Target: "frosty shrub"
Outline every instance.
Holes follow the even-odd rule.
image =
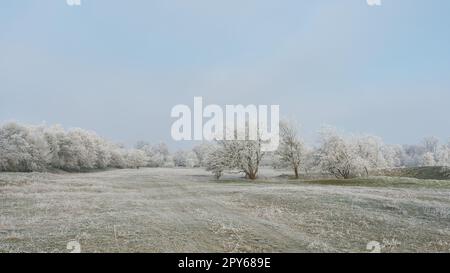
[[[146,166],[151,167],[162,167],[170,165],[172,165],[170,161],[174,160],[170,157],[170,154],[168,148],[166,144],[161,142],[161,143],[154,145],[152,145],[144,141],[140,141],[135,145],[136,149],[140,150],[144,152],[147,158],[147,162]]]
[[[146,154],[143,151],[135,149],[134,150],[130,150],[126,152],[125,159],[126,164],[127,162],[127,166],[125,167],[132,168],[137,168],[141,167],[146,166],[148,162],[148,158]]]
[[[199,163],[196,154],[192,151],[177,151],[173,156],[173,158],[174,166],[179,167],[185,167],[189,168],[198,167]]]
[[[318,149],[316,154],[318,163],[322,170],[327,172],[333,175],[337,178],[342,178],[346,179],[363,175],[369,175],[369,170],[381,167],[385,167],[385,161],[381,151],[382,144],[379,138],[371,136],[364,136],[360,137],[352,136],[346,136],[340,133],[338,133],[336,129],[329,127],[324,127],[320,132],[320,146]]]
[[[212,172],[216,179],[218,179],[222,176],[224,171],[227,169],[227,165],[225,153],[225,150],[218,147],[215,147],[208,155],[206,159],[206,170]]]
[[[193,148],[193,152],[195,153],[198,163],[199,166],[202,167],[206,167],[207,165],[207,161],[209,154],[215,150],[215,148],[213,144],[208,142],[205,142],[201,144],[196,146]]]
[[[49,146],[44,136],[42,128],[38,127],[28,127],[19,125],[15,123],[10,123],[0,127],[0,171],[27,172],[44,170],[50,162],[51,158]]]
[[[0,171],[22,172],[43,171],[53,168],[69,171],[77,171],[95,169],[102,169],[110,167],[119,168],[124,168],[146,166],[148,159],[144,153],[133,150],[129,151],[102,138],[95,133],[81,129],[73,129],[66,131],[60,126],[29,126],[21,125],[11,122],[0,127]]]

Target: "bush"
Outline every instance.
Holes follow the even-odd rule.
[[[80,129],[74,129],[67,131],[60,126],[30,126],[20,125],[16,123],[9,123],[0,127],[0,171],[22,172],[41,171],[51,168],[60,169],[70,171],[76,171],[94,169],[101,169],[109,167],[122,168],[146,166],[148,159],[142,151],[131,150],[129,151],[100,137],[96,133]]]

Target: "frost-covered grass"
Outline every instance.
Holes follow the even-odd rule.
[[[208,172],[196,169],[141,169],[137,170],[114,170],[103,172],[71,174],[20,173],[0,173],[0,252],[68,252],[65,247],[69,241],[76,240],[80,242],[82,252],[367,252],[366,246],[369,241],[378,241],[383,247],[381,252],[450,252],[450,181],[421,180],[410,178],[391,178],[377,177],[364,179],[304,181],[285,178],[280,171],[263,170],[259,180],[250,182],[242,179],[237,175],[227,175],[220,181],[214,180]]]

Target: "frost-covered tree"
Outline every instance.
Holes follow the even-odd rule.
[[[152,155],[150,158],[150,164],[155,167],[160,167],[167,166],[167,165],[170,160],[170,154],[167,145],[162,142],[157,144],[152,147]]]
[[[321,169],[333,175],[338,178],[342,178],[347,179],[361,174],[365,163],[363,159],[357,155],[357,147],[353,144],[341,134],[338,133],[334,128],[324,127],[319,133],[320,146],[317,152],[317,157],[318,163]]]
[[[128,168],[135,168],[139,169],[140,167],[144,167],[147,165],[148,159],[148,158],[144,152],[140,150],[134,149],[127,151],[126,155],[125,156]]]
[[[190,168],[197,167],[199,163],[197,158],[194,152],[192,151],[183,151],[181,150],[176,152],[173,156],[174,165],[177,167],[183,167]]]
[[[439,139],[435,137],[431,136],[423,139],[420,145],[403,145],[403,156],[402,160],[404,166],[410,167],[419,166],[446,166],[446,145],[439,145]]]
[[[187,163],[186,160],[185,151],[179,150],[180,151],[176,151],[173,155],[174,166],[179,167],[186,167]]]
[[[403,145],[403,156],[402,161],[404,166],[409,167],[420,166],[422,161],[422,158],[426,151],[424,147],[421,145]]]
[[[126,154],[127,156],[127,151],[122,145],[114,144],[110,143],[108,149],[110,153],[110,161],[108,166],[114,168],[127,168],[130,164],[127,163],[127,161]]]
[[[354,135],[348,136],[338,133],[334,128],[324,128],[320,134],[321,145],[317,152],[319,164],[322,169],[340,178],[346,178],[364,175],[369,175],[371,170],[382,169],[390,167],[398,167],[402,165],[402,159],[403,151],[401,146],[395,145],[385,145],[380,137],[369,135]]]
[[[158,144],[154,145],[149,144],[148,142],[140,141],[135,145],[136,149],[140,150],[144,152],[148,158],[147,166],[150,167],[161,167],[166,166],[170,159],[169,157],[170,155],[168,148],[166,144],[162,142]]]
[[[95,151],[96,155],[95,168],[99,169],[103,169],[108,167],[111,163],[112,155],[110,144],[104,141],[100,138],[98,136],[94,139]]]
[[[394,168],[403,166],[402,157],[403,159],[403,150],[401,145],[383,145],[381,148],[385,163],[387,168]]]
[[[431,153],[435,154],[437,152],[439,145],[439,139],[433,136],[428,136],[430,137],[426,137],[422,140],[422,144],[424,148],[426,153]]]
[[[439,139],[435,137],[431,136],[432,137],[426,137],[422,142],[424,152],[420,159],[420,165],[425,166],[450,166],[450,143],[439,145]]]
[[[92,169],[96,168],[95,164],[97,159],[96,148],[94,142],[94,134],[90,132],[86,131],[82,129],[77,128],[70,131],[67,136],[71,141],[72,149],[72,156],[74,156],[79,169]]]
[[[28,127],[19,125],[15,123],[10,123],[0,127],[0,171],[16,171],[20,172],[41,171],[47,168],[50,159],[48,145],[40,128],[36,127]]]
[[[300,165],[304,159],[305,150],[305,146],[303,140],[299,137],[298,128],[291,122],[281,122],[280,125],[280,143],[278,149],[276,153],[279,157],[279,160],[294,170],[295,178],[299,178],[299,169]]]
[[[303,164],[301,165],[302,169],[305,173],[316,172],[316,173],[321,171],[321,167],[317,163],[317,157],[318,151],[315,147],[311,147],[305,146],[304,157]]]
[[[218,147],[215,147],[208,155],[206,161],[206,170],[212,172],[216,178],[217,179],[218,179],[222,176],[224,171],[228,168],[227,156],[224,154],[225,150]]]
[[[197,158],[198,163],[200,167],[206,167],[207,163],[207,159],[210,153],[215,149],[213,144],[208,142],[205,142],[201,144],[194,147],[193,150]]]
[[[383,147],[385,146],[381,138],[376,136],[368,135],[364,135],[360,136],[353,136],[353,145],[355,145],[357,157],[363,165],[364,170],[367,175],[369,174],[369,170],[375,169],[386,168],[388,165],[385,157],[383,153]]]
[[[266,151],[263,158],[262,159],[260,165],[266,167],[270,167],[274,169],[285,169],[290,167],[285,163],[281,161],[279,155],[277,155],[276,151]]]
[[[94,169],[100,169],[108,167],[111,161],[111,144],[93,132],[77,128],[66,132],[60,128],[54,127],[52,132],[47,131],[46,137],[51,144],[52,150],[52,161],[55,167],[71,171]]]
[[[421,162],[421,166],[436,166],[436,163],[434,154],[431,152],[426,152],[422,157]]]
[[[224,166],[224,169],[237,170],[245,175],[246,178],[253,180],[257,178],[258,173],[261,161],[264,155],[262,148],[263,141],[258,133],[255,140],[252,140],[244,133],[247,137],[243,140],[237,140],[238,133],[236,129],[234,133],[234,139],[228,140],[218,140],[217,143],[218,147],[209,158],[209,160],[217,159],[217,162],[208,163],[208,166],[215,165]]]
[[[450,166],[450,144],[446,144],[448,145],[441,145],[438,149],[435,156],[436,160],[436,164],[439,166]]]
[[[260,140],[252,141],[254,140],[244,140],[242,141],[238,140],[236,141],[223,141],[223,146],[225,149],[226,155],[231,168],[237,169],[244,173],[246,178],[253,180],[256,179],[259,171],[259,166],[264,154],[261,149],[262,141]]]
[[[82,159],[85,155],[85,149],[81,145],[81,140],[75,136],[77,134],[68,134],[65,132],[62,134],[57,135],[59,148],[58,154],[59,162],[55,167],[70,171],[76,171],[81,170],[81,165],[86,165],[88,164],[83,164]]]

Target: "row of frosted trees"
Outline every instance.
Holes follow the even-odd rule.
[[[427,137],[418,145],[389,145],[384,143],[380,137],[369,135],[353,135],[345,134],[331,127],[324,127],[319,131],[318,145],[314,147],[308,147],[300,136],[298,126],[291,122],[283,122],[280,126],[280,144],[277,151],[272,153],[264,153],[261,149],[261,140],[251,141],[218,141],[214,150],[209,154],[206,166],[218,179],[226,170],[237,170],[243,173],[247,178],[256,179],[260,164],[269,164],[277,168],[290,168],[297,179],[300,172],[311,172],[326,173],[344,179],[361,176],[368,176],[374,170],[379,170],[402,167],[431,166],[450,166],[450,141],[445,144],[439,144],[439,140],[434,137]]]
[[[249,179],[256,179],[261,165],[290,169],[297,178],[301,172],[324,172],[340,178],[347,178],[369,174],[373,170],[400,167],[423,166],[450,166],[450,143],[440,144],[438,139],[433,137],[425,138],[420,145],[390,145],[383,143],[381,138],[370,135],[351,135],[340,132],[333,128],[325,127],[319,133],[318,142],[315,147],[308,147],[301,137],[298,126],[291,122],[282,122],[280,126],[280,144],[277,152],[265,153],[261,150],[262,140],[250,141],[252,140],[218,141],[199,145],[190,150],[178,151],[172,154],[164,143],[153,145],[140,140],[132,150],[108,141],[92,132],[81,129],[66,130],[59,126],[27,126],[11,122],[0,127],[0,171],[24,172],[57,169],[69,171],[80,171],[93,169],[155,167],[203,167],[210,171],[218,178],[226,171],[240,171]]]
[[[0,171],[21,172],[44,171],[54,169],[69,171],[84,171],[97,169],[114,168],[164,167],[200,167],[204,158],[203,146],[198,147],[191,151],[179,151],[170,155],[167,145],[163,143],[152,145],[142,141],[138,142],[133,149],[127,149],[122,145],[115,144],[99,136],[94,132],[77,128],[66,130],[60,126],[49,126],[41,125],[37,126],[21,125],[13,122],[0,126]]]
[[[119,145],[114,144],[100,137],[93,132],[80,129],[65,130],[60,126],[26,126],[15,123],[9,123],[0,127],[0,171],[25,172],[38,171],[42,171],[50,169],[60,169],[68,171],[77,171],[93,169],[116,168],[135,168],[141,166],[146,157],[143,152],[138,150],[128,150]]]

